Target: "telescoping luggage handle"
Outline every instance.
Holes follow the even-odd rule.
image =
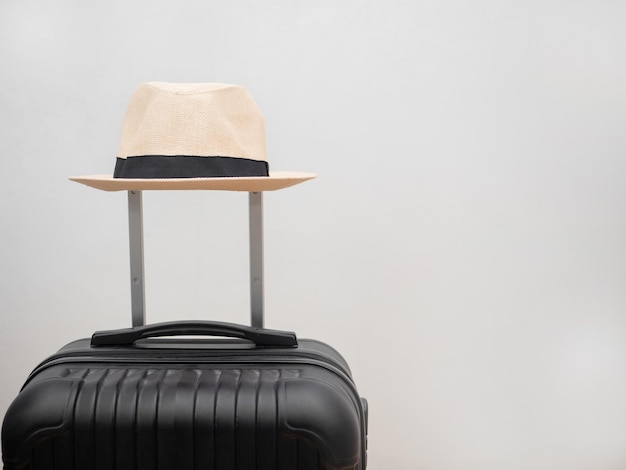
[[[131,310],[133,327],[145,325],[145,293],[144,270],[143,227],[142,191],[132,190],[128,192],[130,268],[131,280]],[[249,236],[250,258],[250,292],[251,326],[262,328],[264,324],[264,287],[263,264],[263,225],[262,192],[249,192]]]
[[[93,334],[91,342],[91,346],[130,346],[138,340],[154,337],[173,336],[218,336],[239,338],[249,340],[259,347],[294,347],[298,345],[296,336],[293,332],[273,330],[222,322],[200,321],[181,321],[177,322],[169,322],[140,326],[132,328],[104,331],[100,331]]]

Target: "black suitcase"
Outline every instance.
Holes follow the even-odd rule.
[[[97,333],[90,339],[78,340],[66,346],[35,369],[6,415],[3,427],[3,457],[5,470],[66,470],[247,469],[268,470],[343,469],[360,470],[365,468],[367,405],[358,395],[345,360],[327,344],[310,340],[296,340],[295,334],[215,322],[177,322]],[[154,336],[179,334],[233,336],[247,339],[149,339]]]
[[[5,416],[2,429],[2,451],[5,470],[362,470],[366,468],[367,426],[367,402],[358,395],[347,363],[331,346],[312,340],[298,340],[293,333],[263,329],[262,280],[262,253],[259,247],[261,194],[250,194],[252,327],[215,322],[175,322],[143,326],[143,251],[141,243],[141,192],[129,192],[133,328],[95,333],[92,338],[72,342],[35,368]],[[199,339],[195,336],[220,337]]]

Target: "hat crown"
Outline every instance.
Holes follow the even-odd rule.
[[[150,82],[139,84],[130,101],[123,121],[118,158],[152,155],[181,156],[223,156],[266,161],[265,127],[263,117],[255,102],[244,87],[219,83],[179,83]]]

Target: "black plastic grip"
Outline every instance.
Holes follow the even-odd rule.
[[[274,330],[222,322],[202,321],[181,321],[177,322],[167,322],[116,330],[100,331],[94,333],[91,340],[91,346],[130,346],[137,340],[154,337],[191,335],[196,336],[215,336],[241,338],[248,340],[260,347],[295,347],[298,343],[294,332]]]

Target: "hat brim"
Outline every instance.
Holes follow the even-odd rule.
[[[282,171],[284,172],[270,172],[269,176],[261,177],[230,177],[145,179],[115,178],[111,175],[92,175],[68,178],[72,181],[86,185],[90,187],[105,191],[140,190],[217,190],[253,192],[272,191],[281,189],[296,185],[316,177],[313,173]]]

